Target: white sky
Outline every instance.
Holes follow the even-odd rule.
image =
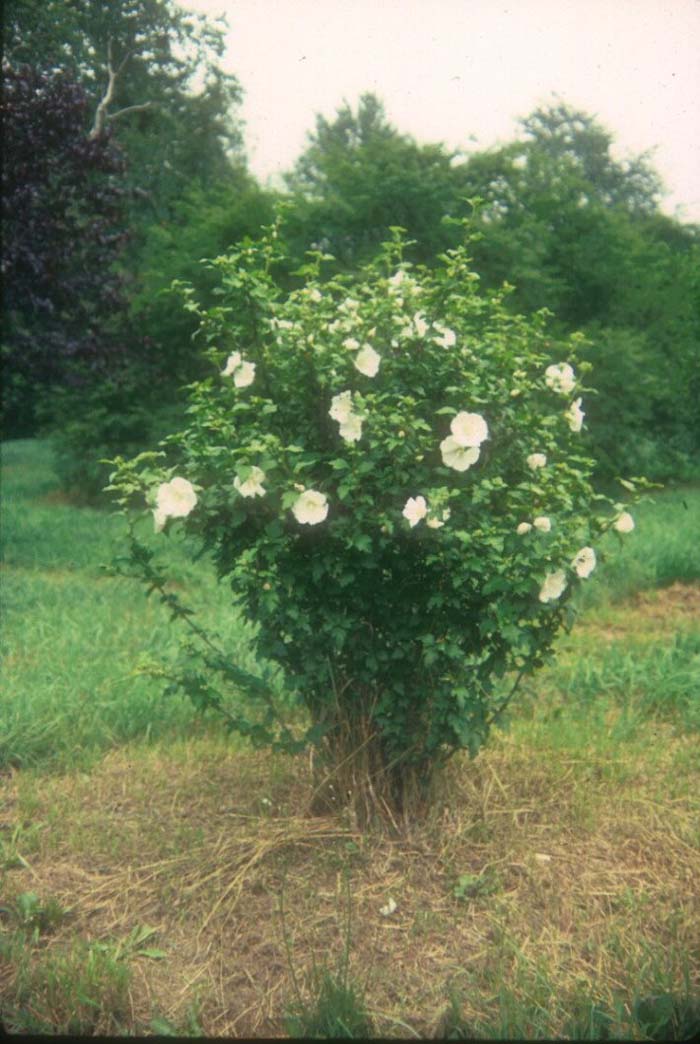
[[[618,156],[654,149],[653,163],[670,192],[662,207],[684,220],[700,221],[700,0],[178,0],[182,7],[214,15],[226,13],[229,29],[225,68],[237,76],[245,92],[242,111],[250,170],[263,181],[289,169],[303,149],[318,112],[331,119],[345,99],[354,107],[361,93],[369,90],[382,98],[389,122],[421,143],[442,142],[452,148],[470,151],[514,139],[517,118],[558,98],[595,116],[614,136]]]

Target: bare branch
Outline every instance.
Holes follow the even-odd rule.
[[[107,121],[116,119],[128,113],[136,111],[142,111],[151,105],[151,101],[126,107],[113,114],[109,114],[108,110],[114,96],[114,90],[116,82],[133,52],[129,50],[125,55],[115,71],[113,64],[112,39],[108,43],[108,86],[96,109],[93,125],[89,134],[89,140],[95,140],[102,136]]]
[[[115,74],[112,64],[112,42],[110,38],[108,42],[108,85],[105,93],[99,103],[96,110],[93,125],[89,135],[89,140],[94,140],[100,137],[104,130],[109,105],[113,99],[114,89],[117,74]]]
[[[107,116],[107,119],[114,120],[128,113],[145,110],[152,106],[153,102],[151,100],[144,103],[132,105],[127,107]]]

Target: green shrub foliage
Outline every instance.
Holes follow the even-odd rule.
[[[434,769],[455,749],[477,752],[520,679],[543,663],[569,613],[569,597],[595,566],[595,548],[604,529],[632,523],[623,506],[594,493],[589,480],[593,463],[581,450],[586,397],[585,368],[576,359],[577,337],[555,345],[547,335],[546,315],[512,316],[501,293],[481,294],[465,246],[447,252],[433,271],[405,263],[400,229],[359,274],[321,282],[323,255],[310,255],[302,287],[283,298],[272,277],[282,253],[275,227],[264,237],[212,262],[220,275],[219,304],[204,311],[185,287],[185,305],[198,316],[211,374],[190,386],[186,428],[166,440],[167,468],[150,455],[129,464],[119,460],[111,483],[125,506],[134,499],[152,511],[157,531],[181,524],[209,551],[247,616],[259,626],[255,640],[260,657],[282,667],[287,684],[308,714],[344,794],[370,793],[377,804],[399,811],[426,786]],[[150,564],[143,568],[152,586],[164,591]]]

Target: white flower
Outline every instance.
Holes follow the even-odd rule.
[[[265,490],[261,483],[265,480],[265,474],[263,470],[253,465],[250,469],[248,478],[242,483],[238,475],[236,475],[233,481],[234,488],[244,497],[252,497],[265,495]]]
[[[348,420],[352,413],[352,392],[348,390],[334,396],[331,401],[331,407],[328,414],[335,420],[342,424]]]
[[[328,516],[328,504],[326,496],[318,491],[305,489],[292,506],[291,510],[299,523],[314,525],[320,523]]]
[[[596,558],[595,551],[590,547],[584,547],[579,551],[571,562],[571,566],[580,578],[587,578],[595,568],[596,564]]]
[[[550,518],[546,516],[539,516],[533,519],[533,524],[535,528],[543,532],[551,532],[552,524]]]
[[[356,339],[352,337],[347,337],[342,343],[343,347],[349,350],[356,350],[360,348],[360,344]]]
[[[321,302],[322,298],[322,294],[318,289],[314,287],[309,291],[308,295],[311,301],[315,303]]]
[[[226,365],[223,371],[221,371],[222,376],[233,376],[234,384],[238,387],[245,387],[249,385],[253,382],[255,375],[255,364],[243,360],[240,352],[234,352],[228,357]]]
[[[580,432],[582,427],[585,412],[581,410],[581,398],[577,398],[566,413],[566,417],[570,428],[573,432]]]
[[[380,355],[369,345],[365,344],[354,360],[355,367],[362,373],[369,377],[374,377],[378,371],[381,360]]]
[[[156,531],[161,531],[168,517],[185,517],[191,512],[197,502],[197,497],[193,487],[189,481],[180,477],[175,477],[170,482],[159,484],[154,512],[154,522]]]
[[[343,311],[356,311],[359,307],[359,303],[356,299],[348,298],[339,305],[339,309]]]
[[[545,371],[545,381],[548,387],[557,393],[566,395],[574,388],[576,381],[573,368],[567,363],[549,365]]]
[[[397,907],[395,900],[390,896],[386,905],[380,908],[380,914],[385,917],[389,917],[394,913]]]
[[[525,522],[521,522],[518,526],[516,531],[518,535],[523,535],[531,531],[532,527],[531,523]]]
[[[480,451],[478,447],[466,447],[457,442],[453,436],[449,436],[440,443],[440,448],[444,464],[453,469],[459,471],[465,471],[475,463],[479,459]]]
[[[458,445],[464,447],[478,447],[488,436],[488,426],[482,415],[460,411],[453,419],[450,426],[453,438]]]
[[[425,498],[422,495],[415,498],[409,498],[406,503],[402,512],[403,516],[407,519],[412,527],[413,527],[426,516],[428,510]]]
[[[546,455],[542,453],[532,453],[527,458],[527,465],[533,470],[544,467],[547,461]]]
[[[426,333],[429,325],[426,321],[423,313],[417,311],[413,318],[413,323],[416,331],[419,337],[423,337]]]
[[[631,532],[635,526],[634,518],[627,512],[623,512],[617,519],[614,524],[613,528],[617,531],[624,534]]]
[[[245,387],[250,385],[254,381],[256,365],[250,362],[244,361],[240,365],[235,371],[233,375],[234,383],[236,387]]]
[[[289,330],[294,327],[293,321],[281,319],[273,318],[270,321],[271,325],[279,329]]]
[[[396,290],[399,288],[406,278],[406,273],[402,270],[398,270],[393,276],[388,279],[388,282],[392,289],[392,291]]]
[[[447,348],[453,347],[456,343],[456,335],[454,331],[435,322],[434,329],[442,336],[435,338],[435,343],[442,347]]]
[[[242,359],[240,352],[235,352],[228,356],[225,368],[221,372],[221,376],[231,376],[237,368],[241,365]]]
[[[361,437],[362,433],[362,419],[358,414],[351,413],[340,425],[339,433],[342,438],[348,442],[358,441]]]
[[[566,585],[566,580],[564,570],[558,570],[552,573],[548,573],[542,586],[539,593],[539,600],[544,603],[557,600],[565,589]]]

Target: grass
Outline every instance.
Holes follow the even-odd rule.
[[[697,544],[700,490],[665,493],[635,511],[637,528],[583,591],[580,620],[489,746],[474,761],[455,757],[432,815],[399,838],[359,833],[342,814],[313,817],[308,812],[311,772],[307,761],[254,751],[197,717],[184,700],[161,698],[159,682],[133,672],[140,659],[177,655],[164,612],[123,578],[105,576],[98,565],[110,559],[119,525],[107,514],[62,503],[43,445],[23,441],[5,447],[3,604],[4,686],[0,704],[2,757],[0,807],[0,1003],[6,1025],[16,1032],[241,1036],[306,1035],[529,1039],[684,1039],[697,1025],[700,990],[700,914],[696,883],[700,876],[700,591]],[[175,582],[252,667],[248,629],[184,543],[170,542]]]
[[[101,566],[112,562],[124,533],[120,519],[109,513],[62,503],[45,445],[20,441],[6,445],[3,452],[3,570],[2,599],[5,622],[2,637],[5,682],[0,704],[0,766],[34,764],[59,770],[79,763],[86,767],[108,748],[135,741],[147,743],[204,727],[189,702],[179,697],[163,700],[163,683],[140,672],[144,663],[173,660],[179,647],[163,606],[145,599],[143,588],[127,579],[106,575]],[[201,611],[201,619],[221,635],[229,648],[236,648],[240,664],[254,670],[256,664],[249,650],[250,629],[232,609],[227,591],[217,585],[205,562],[193,563],[192,549],[176,537],[169,546],[173,584],[184,588]]]

